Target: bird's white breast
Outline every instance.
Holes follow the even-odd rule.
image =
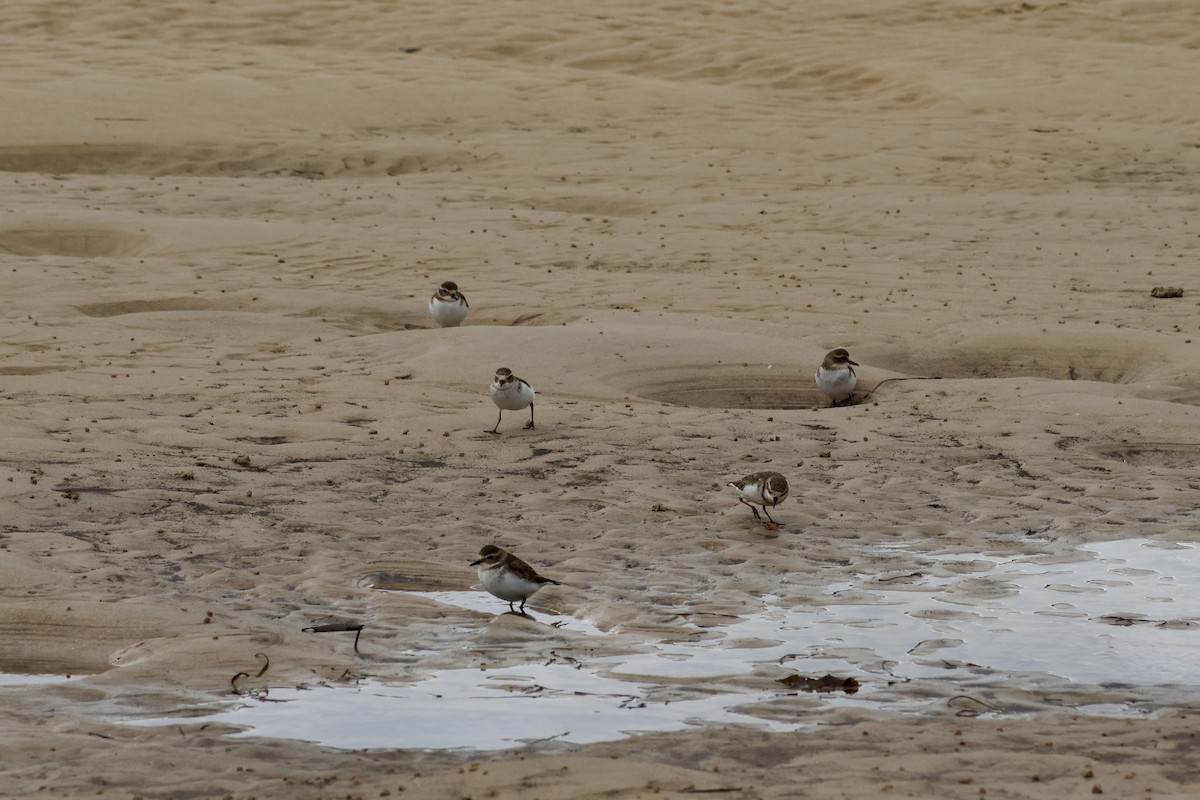
[[[761,483],[750,483],[740,490],[744,498],[753,503],[765,506],[767,504],[763,495],[763,487]]]
[[[518,410],[528,407],[534,400],[535,392],[528,384],[518,381],[503,389],[498,388],[493,384],[490,389],[491,398],[499,408],[505,410]]]
[[[497,597],[509,602],[514,602],[522,600],[533,594],[540,588],[542,584],[524,579],[507,569],[479,567],[478,575],[486,591]]]
[[[430,301],[429,310],[434,319],[440,326],[447,327],[457,326],[466,318],[468,311],[468,306],[462,298],[456,301],[445,301],[435,295]]]
[[[856,373],[848,367],[829,369],[822,366],[818,368],[816,375],[816,382],[819,389],[833,400],[839,401],[850,397],[857,383]]]

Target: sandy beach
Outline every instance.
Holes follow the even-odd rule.
[[[634,3],[346,1],[13,3],[0,20],[0,434],[0,797],[11,798],[1003,798],[1200,797],[1194,665],[1200,646],[1197,468],[1200,464],[1200,94],[1194,91],[1200,5],[1176,0],[1059,3],[952,0]],[[523,618],[483,591],[471,562],[489,542],[509,549],[561,584],[540,590]],[[760,469],[785,474],[791,493],[763,526],[725,484]],[[859,364],[855,402],[831,408],[812,380],[825,352],[840,346]],[[537,389],[535,429],[522,410],[497,415],[487,384],[505,366]],[[426,305],[445,280],[458,282],[471,306],[461,327],[438,328]],[[858,681],[858,692],[808,693],[785,681],[825,676]]]

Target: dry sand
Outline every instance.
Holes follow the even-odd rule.
[[[1089,541],[1194,542],[1200,375],[1195,276],[1200,232],[1200,93],[1195,92],[1200,6],[1190,0],[686,2],[137,2],[83,3],[8,2],[3,13],[0,148],[0,432],[0,673],[85,675],[73,681],[0,687],[0,795],[7,797],[709,797],[1190,798],[1200,794],[1193,693],[1128,675],[1125,687],[1046,686],[993,674],[971,696],[998,713],[963,718],[959,686],[923,684],[930,701],[918,715],[810,705],[777,713],[810,723],[780,734],[736,727],[656,734],[577,748],[553,743],[497,753],[341,750],[293,741],[235,738],[197,714],[230,701],[230,676],[271,665],[241,688],[413,681],[439,668],[618,655],[705,630],[696,620],[822,606],[824,586],[930,572],[933,557],[1061,560]],[[569,585],[544,591],[537,601],[610,632],[599,640],[378,588],[468,590],[477,582],[466,564],[485,542],[502,543]],[[840,345],[861,362],[861,388],[901,376],[850,408],[822,409],[810,378],[824,351]],[[793,484],[776,533],[754,524],[723,483],[765,467],[785,472]],[[539,389],[537,429],[510,412],[495,438],[486,386],[496,366],[509,366]],[[464,328],[433,329],[424,305],[435,285],[458,281],[473,305]],[[1074,709],[1133,698],[1154,712],[1113,720]],[[343,620],[366,624],[358,654],[349,634],[308,635],[303,627]],[[784,672],[765,668],[745,680],[762,689]],[[177,724],[146,729],[126,721],[173,715]],[[1184,286],[1182,299],[1152,299],[1153,286]]]

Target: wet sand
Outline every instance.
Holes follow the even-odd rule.
[[[1,131],[0,500],[0,675],[73,677],[0,686],[0,793],[14,797],[642,797],[1180,797],[1196,795],[1195,685],[1163,685],[1151,669],[1102,686],[976,665],[950,664],[947,680],[898,681],[867,652],[844,657],[880,704],[844,708],[790,695],[774,683],[797,664],[762,664],[737,686],[780,696],[754,713],[793,725],[787,732],[727,725],[577,746],[554,740],[497,752],[340,748],[243,736],[204,718],[254,693],[302,686],[411,685],[441,670],[624,659],[673,642],[736,639],[738,624],[765,612],[819,611],[901,583],[937,603],[980,607],[1020,596],[996,564],[1077,562],[1089,543],[1194,543],[1200,389],[1195,288],[1200,99],[1191,91],[1200,15],[1189,3],[809,3],[564,6],[558,3],[181,3],[162,8],[114,0],[70,9],[15,2],[5,12]],[[538,594],[533,621],[440,602],[422,593],[470,591],[478,581],[467,564],[488,541],[507,547],[565,585]],[[775,532],[757,524],[724,483],[763,468],[783,472],[792,484]],[[826,409],[811,380],[824,352],[844,346],[861,365],[858,403]],[[487,383],[505,365],[538,389],[536,430],[507,412],[496,437]],[[462,328],[434,329],[425,303],[442,280],[457,280],[472,304]],[[1196,622],[1173,575],[1163,575],[1161,632],[1176,643]],[[1100,638],[1123,636],[1112,609],[1071,619]],[[603,632],[587,636],[536,621],[554,611]],[[800,653],[828,639],[817,626],[788,633]],[[351,633],[305,633],[335,622],[364,625],[357,653]],[[955,655],[914,641],[911,664]],[[678,679],[678,693],[715,692],[711,678]],[[1096,704],[1132,709],[1121,719],[1080,712]],[[918,713],[886,707],[921,700]]]

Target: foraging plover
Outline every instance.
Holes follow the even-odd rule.
[[[442,283],[429,301],[429,310],[435,321],[442,327],[452,327],[459,326],[468,314],[469,306],[465,297],[459,290],[457,284],[451,281],[447,281]]]
[[[756,505],[760,505],[771,524],[776,523],[767,510],[768,506],[775,507],[788,496],[789,488],[786,478],[777,472],[765,471],[749,475],[737,481],[726,484],[740,491],[739,501],[751,508],[756,520],[762,521]]]
[[[511,553],[495,545],[485,545],[480,551],[480,558],[469,564],[478,568],[478,576],[485,590],[497,597],[508,602],[511,611],[515,602],[520,601],[519,613],[524,613],[525,602],[545,584],[562,585],[558,581],[541,576],[528,564]]]
[[[503,410],[509,410],[514,411],[529,407],[531,413],[529,422],[524,425],[524,429],[530,429],[534,427],[534,400],[535,392],[529,383],[514,375],[510,369],[504,367],[497,369],[489,390],[492,400],[500,410],[498,416],[496,426],[487,432],[497,434]]]
[[[857,383],[857,377],[853,367],[859,365],[851,359],[847,350],[843,348],[838,348],[829,352],[816,372],[815,378],[818,388],[829,397],[833,406],[849,400]]]

